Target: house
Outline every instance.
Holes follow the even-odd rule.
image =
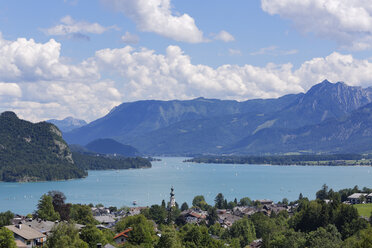
[[[227,211],[223,213],[217,213],[218,219],[218,221],[223,228],[226,228],[231,227],[234,222],[241,219],[241,217],[234,215],[229,211],[228,213]]]
[[[250,216],[257,212],[257,209],[253,207],[250,207],[243,206],[239,207],[234,207],[233,210],[233,214],[237,216],[243,217],[244,216]]]
[[[272,214],[270,213],[274,213],[277,214],[282,211],[287,211],[287,207],[285,207],[282,205],[264,205],[263,210],[266,210],[266,212],[268,216]]]
[[[8,229],[13,232],[15,240],[20,240],[17,242],[21,244],[23,243],[25,244],[27,248],[42,246],[46,241],[46,235],[45,235],[38,231],[26,225],[22,224],[16,224],[18,225],[14,225],[4,226]]]
[[[147,209],[147,207],[134,207],[130,208],[126,215],[128,216],[132,216],[137,215],[141,213],[141,210]]]
[[[182,211],[180,215],[183,217],[186,223],[193,223],[197,224],[204,220],[206,220],[208,214],[207,211],[203,211],[199,209],[189,209],[189,210]]]
[[[122,232],[118,234],[113,238],[116,244],[120,245],[121,244],[125,243],[129,237],[128,234],[131,230],[132,232],[132,228],[129,228],[127,229]]]
[[[198,212],[190,211],[192,212],[188,212],[184,217],[186,222],[189,223],[200,223],[201,221],[206,219],[206,216],[201,214],[202,213],[196,213]]]
[[[21,224],[26,225],[38,231],[47,236],[51,233],[52,229],[58,222],[47,221],[40,219],[27,219],[21,222],[23,223]]]
[[[107,225],[112,225],[116,221],[112,216],[108,215],[103,215],[101,216],[94,216],[94,217],[100,224]]]
[[[264,199],[262,200],[256,200],[256,202],[258,202],[262,205],[272,205],[273,203],[273,201],[272,200]]]
[[[16,246],[18,248],[27,248],[28,247],[25,243],[20,240],[15,240]]]
[[[106,248],[114,248],[116,247],[110,244],[107,244],[103,247]]]
[[[367,203],[372,203],[372,193],[371,193],[367,195],[366,200],[367,198]]]
[[[367,196],[367,194],[365,193],[355,193],[346,198],[348,199],[347,200],[352,204],[358,204],[362,203],[362,198],[366,198]]]
[[[251,248],[258,248],[262,247],[263,243],[262,239],[256,239],[258,240],[254,240],[249,246]]]

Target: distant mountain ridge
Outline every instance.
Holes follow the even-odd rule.
[[[312,134],[314,141],[297,138],[293,139],[291,146],[287,145],[282,149],[277,147],[287,143],[278,140],[291,140],[291,133],[304,129],[311,129],[318,125],[336,125],[334,128],[347,119],[351,113],[372,102],[372,89],[352,86],[339,82],[335,84],[325,80],[304,93],[288,95],[275,99],[258,99],[241,102],[201,98],[185,101],[141,101],[130,103],[124,103],[114,109],[107,115],[85,126],[64,134],[67,141],[71,143],[85,144],[97,138],[111,138],[123,143],[131,145],[139,149],[143,153],[151,155],[179,155],[241,153],[245,154],[299,152],[303,150],[309,150],[309,146],[317,147],[315,137],[328,139]],[[325,143],[314,151],[335,152],[343,149],[336,149],[329,143]],[[285,135],[281,133],[289,133]]]
[[[245,137],[227,150],[232,153],[243,153],[260,154],[268,152],[275,153],[301,152],[312,153],[326,152],[331,153],[372,153],[372,103],[370,103],[354,111],[341,120],[333,119],[316,124],[295,129],[284,128],[280,129],[270,129],[264,130],[252,136]],[[269,140],[270,142],[263,142]]]
[[[87,122],[83,120],[74,118],[72,117],[66,117],[65,119],[61,120],[52,119],[45,121],[55,125],[63,132],[68,132],[72,130],[83,126],[87,124]]]
[[[106,138],[107,139],[98,139],[91,142],[86,145],[85,147],[88,151],[95,152],[101,154],[108,154],[119,155],[127,157],[133,157],[138,156],[140,155],[139,151],[135,148],[131,146],[127,145],[125,145],[116,141],[115,140]]]

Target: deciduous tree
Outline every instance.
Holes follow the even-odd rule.
[[[59,214],[55,211],[52,202],[52,197],[44,194],[39,201],[38,205],[38,209],[36,213],[39,219],[40,218],[45,220],[54,221],[59,220],[60,218]]]
[[[15,248],[17,247],[14,239],[13,232],[4,227],[1,227],[0,230],[0,248]]]
[[[64,248],[68,247],[75,248],[87,248],[89,247],[87,243],[80,239],[79,234],[79,230],[73,225],[75,224],[61,222],[61,223],[55,226],[52,230],[52,234],[48,237],[47,242],[47,247],[50,248]]]

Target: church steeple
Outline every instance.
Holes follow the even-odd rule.
[[[174,189],[173,185],[171,188],[170,197],[169,207],[171,208],[176,206],[174,190]]]

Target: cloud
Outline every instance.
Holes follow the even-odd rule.
[[[268,47],[262,48],[255,52],[250,53],[250,55],[254,56],[259,55],[268,55],[275,56],[288,55],[292,55],[298,53],[298,50],[295,49],[291,50],[281,50],[276,46],[270,46]]]
[[[287,94],[307,91],[313,85],[327,79],[334,82],[343,81],[351,85],[372,86],[372,63],[367,60],[354,59],[351,55],[345,55],[335,52],[325,57],[315,58],[304,62],[297,70],[291,63],[278,65],[270,63],[263,67],[248,65],[241,66],[228,64],[213,68],[206,65],[192,64],[190,58],[177,46],[169,46],[164,54],[158,54],[153,51],[144,48],[137,50],[129,46],[118,49],[106,49],[97,51],[94,60],[100,70],[107,72],[116,78],[121,78],[116,83],[121,92],[125,93],[125,99],[130,101],[144,99],[188,99],[199,96],[214,98],[245,100],[255,98],[268,98],[277,97]]]
[[[138,43],[140,39],[138,35],[132,34],[130,32],[126,32],[121,38],[121,39],[124,43],[131,44],[136,44]]]
[[[105,27],[97,23],[90,23],[82,21],[78,21],[74,20],[71,16],[66,16],[60,19],[61,24],[55,26],[47,29],[43,29],[44,33],[48,35],[55,36],[66,36],[72,38],[81,38],[85,39],[90,38],[85,34],[101,34],[109,30],[115,29],[115,30],[119,29],[115,26]]]
[[[96,70],[91,64],[83,63],[76,65],[68,65],[61,62],[60,52],[61,44],[52,39],[45,43],[37,43],[32,39],[28,40],[24,38],[20,38],[15,41],[10,41],[3,39],[0,35],[0,81],[7,82],[29,82],[41,80],[49,81],[52,80],[69,80],[73,79],[90,80],[100,77]]]
[[[113,107],[121,103],[122,95],[115,87],[115,83],[109,80],[101,80],[99,71],[93,61],[83,61],[76,65],[66,64],[60,54],[61,44],[52,39],[45,43],[38,43],[31,39],[20,38],[14,41],[5,40],[0,35],[0,99],[1,103],[0,108],[1,111],[12,110],[24,118],[34,121],[45,119],[66,117],[71,114],[74,116],[89,120],[105,114]]]
[[[188,99],[200,96],[212,98],[244,100],[256,98],[268,98],[277,97],[287,94],[307,91],[312,85],[326,79],[334,82],[343,81],[351,85],[360,85],[366,87],[372,85],[372,62],[355,58],[351,55],[343,54],[335,52],[325,57],[314,58],[303,63],[299,68],[295,69],[291,63],[283,64],[275,64],[271,63],[260,67],[247,64],[242,66],[226,64],[215,68],[201,64],[193,64],[189,56],[178,46],[168,46],[164,55],[145,48],[136,49],[130,46],[126,46],[122,48],[98,50],[93,56],[75,64],[69,64],[60,55],[61,44],[53,40],[43,43],[38,43],[34,41],[21,38],[14,41],[9,41],[0,37],[0,98],[1,102],[0,111],[13,110],[22,117],[33,121],[54,118],[60,119],[70,115],[90,121],[107,114],[111,108],[125,101],[152,99],[168,100],[173,99]]]
[[[236,49],[230,49],[232,48],[228,49],[229,53],[229,55],[234,56],[241,56],[242,54],[242,52],[240,50]]]
[[[334,82],[342,81],[350,85],[367,87],[372,86],[372,63],[367,60],[362,60],[356,59],[351,55],[345,55],[335,52],[324,58],[321,57],[312,59],[303,63],[299,69],[294,72],[294,76],[301,79],[303,87],[307,89],[312,86],[315,82],[319,82],[324,79],[327,79]]]
[[[370,1],[362,0],[305,0],[261,0],[261,5],[263,10],[272,15],[277,14],[286,19],[292,20],[297,29],[305,33],[311,32],[322,38],[326,38],[338,42],[341,47],[356,50],[372,49],[372,6]]]
[[[172,11],[170,0],[101,0],[102,2],[123,13],[135,22],[140,31],[153,32],[162,36],[178,41],[193,43],[199,43],[208,41],[203,36],[203,32],[197,27],[193,18],[187,14],[175,15]]]
[[[0,96],[16,97],[20,97],[22,96],[22,92],[20,88],[17,84],[13,83],[1,83],[0,81]]]
[[[266,67],[257,67],[250,65],[241,66],[233,65],[224,65],[215,69],[205,65],[196,65],[192,64],[189,56],[185,55],[181,49],[177,46],[169,46],[164,55],[160,54],[156,54],[153,50],[143,49],[137,51],[129,46],[119,49],[106,49],[98,51],[95,56],[95,61],[100,69],[110,73],[121,80],[116,83],[122,86],[122,92],[126,92],[125,96],[127,100],[150,99],[188,99],[199,96],[213,97],[227,99],[242,99],[276,97],[288,93],[303,91],[298,78],[290,78],[292,65],[287,64],[283,65],[276,65],[270,64]]]
[[[215,40],[220,40],[226,42],[230,42],[235,41],[235,39],[231,34],[224,30],[221,31],[216,35],[214,37]]]

